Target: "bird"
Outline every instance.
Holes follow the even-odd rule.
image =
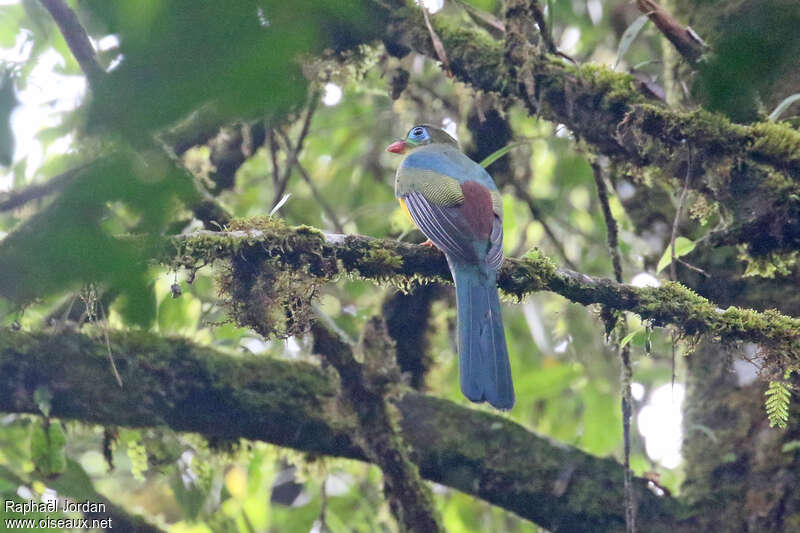
[[[401,207],[432,244],[444,253],[454,281],[456,296],[460,388],[463,394],[473,402],[487,402],[497,409],[508,410],[514,406],[515,398],[496,280],[503,258],[502,198],[492,178],[483,167],[466,156],[460,149],[456,140],[443,129],[427,124],[420,124],[411,128],[404,139],[390,144],[386,151],[404,156],[395,175],[395,194]]]

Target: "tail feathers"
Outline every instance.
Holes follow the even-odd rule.
[[[514,393],[497,289],[495,272],[490,269],[482,269],[475,265],[452,264],[456,288],[458,315],[458,340],[460,381],[463,394],[472,401],[477,402],[486,401],[498,409],[510,409],[514,404]]]

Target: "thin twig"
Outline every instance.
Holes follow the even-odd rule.
[[[328,501],[328,497],[326,489],[327,476],[322,480],[320,490],[320,495],[321,503],[318,521],[320,525],[320,531],[326,531],[328,528],[326,521],[326,514]]]
[[[692,270],[706,277],[711,277],[711,275],[704,270],[691,264],[679,257],[675,258],[679,263]]]
[[[315,199],[320,205],[325,213],[331,221],[336,231],[340,233],[344,233],[344,229],[335,212],[330,205],[325,199],[323,195],[300,162],[296,157],[293,160],[288,162],[290,166],[296,167],[302,178],[308,185]],[[283,140],[287,147],[287,151],[292,154],[298,153],[292,146],[291,142],[287,135],[282,130],[276,130]]]
[[[335,212],[319,190],[316,185],[310,177],[305,169],[300,162],[296,162],[296,167],[304,181],[307,183],[315,199],[320,205],[338,233],[344,233],[343,226]]]
[[[618,283],[622,283],[622,271],[621,260],[618,245],[618,227],[610,209],[608,191],[605,183],[600,165],[596,162],[592,162],[591,166],[593,170],[593,174],[602,211],[606,225],[607,233],[607,240],[610,256],[611,254],[613,268],[615,279]]]
[[[681,214],[691,177],[692,169],[692,158],[691,145],[687,144],[688,153],[687,158],[687,170],[672,227],[670,246],[671,259],[670,266],[670,280],[677,281],[677,259],[675,251],[675,247]],[[671,353],[671,386],[674,391],[674,387],[676,376],[676,351],[675,347],[677,340],[675,331],[671,332],[671,342],[672,346]],[[706,274],[701,270],[693,267],[684,261],[680,262]]]
[[[549,30],[543,11],[536,0],[530,2],[530,9],[534,19],[539,28],[540,34],[548,52],[553,54],[557,54],[557,49],[552,39],[552,35]]]
[[[632,397],[631,387],[632,377],[632,369],[630,357],[630,344],[627,344],[620,349],[621,364],[622,404],[624,448],[624,493],[625,503],[626,533],[636,533],[636,513],[632,479],[632,471],[630,465],[631,439]]]
[[[630,343],[619,348],[621,364],[622,413],[624,448],[624,493],[625,505],[626,533],[635,533],[636,529],[635,521],[636,517],[634,496],[632,482],[632,473],[630,464],[632,403],[632,369],[630,357]],[[611,212],[609,203],[608,190],[605,183],[601,166],[597,161],[592,161],[591,165],[599,199],[606,226],[608,247],[612,260],[615,279],[618,283],[622,283],[622,269],[618,241],[618,226]],[[609,312],[604,314],[607,318],[606,330],[610,331],[616,326],[619,330],[620,337],[624,337],[628,333],[624,322],[617,319],[614,313]]]
[[[692,160],[691,145],[687,145],[688,151],[686,175],[673,222],[672,229],[670,247],[671,254],[670,273],[670,279],[677,282],[676,265],[676,258],[675,247],[681,214],[691,177],[692,169]]]
[[[673,329],[671,332],[671,390],[674,396],[674,388],[676,377],[676,351],[677,335]]]
[[[63,314],[62,315],[61,322],[59,327],[64,328],[69,318],[69,316],[73,308],[74,304],[77,299],[77,295],[73,294],[70,299],[68,304]]]
[[[102,315],[103,324],[102,329],[104,335],[105,343],[110,364],[112,370],[116,380],[121,389],[123,387],[123,381],[117,369],[113,355],[108,334],[108,330],[109,326],[104,308],[102,304],[98,305],[98,306]]]
[[[87,33],[80,23],[74,11],[68,6],[64,0],[40,0],[41,3],[50,14],[59,28],[70,50],[88,79],[90,84],[93,85],[102,78],[105,72],[96,59],[96,54]]]
[[[272,167],[272,179],[273,187],[277,187],[280,180],[280,170],[277,159],[279,149],[276,138],[276,128],[269,128],[267,133]]]
[[[442,64],[446,73],[452,77],[453,75],[451,71],[444,45],[432,26],[427,7],[422,3],[420,3],[420,7],[423,13],[425,23],[430,35],[433,46],[438,58]]]
[[[706,43],[689,27],[684,27],[662,7],[653,0],[636,0],[637,5],[640,11],[648,17],[665,37],[672,43],[675,48],[690,64],[694,65],[702,56],[707,48]]]
[[[501,34],[505,32],[505,25],[502,20],[499,19],[492,14],[479,9],[462,0],[457,0],[458,3],[471,15],[478,18],[478,19]]]
[[[314,90],[309,93],[306,114],[303,123],[302,128],[294,147],[287,157],[287,163],[282,175],[276,185],[271,208],[274,208],[282,198],[288,185],[291,175],[293,161],[297,161],[300,154],[309,131],[312,118],[319,101],[319,91]],[[273,153],[273,170],[277,170],[275,159],[275,153]],[[271,150],[273,149],[271,144]]]

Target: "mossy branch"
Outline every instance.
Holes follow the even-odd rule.
[[[432,248],[357,235],[326,234],[308,226],[289,227],[276,220],[260,218],[233,222],[233,231],[221,232],[202,231],[173,238],[162,259],[174,265],[192,268],[219,259],[232,260],[255,274],[275,263],[274,269],[325,282],[343,275],[351,275],[380,282],[389,282],[405,289],[430,281],[451,281],[444,255]],[[800,363],[800,320],[772,310],[762,312],[734,307],[723,310],[679,283],[666,281],[660,287],[636,287],[559,268],[547,257],[536,250],[519,259],[505,259],[497,284],[508,295],[519,301],[532,292],[548,290],[582,305],[601,304],[617,310],[634,312],[657,326],[673,324],[689,336],[708,333],[724,341],[746,341],[760,344],[764,349],[765,362],[783,368]],[[234,281],[228,290],[235,293],[233,297],[253,298],[252,292],[242,293]],[[255,301],[258,311],[264,302]],[[244,320],[251,324],[257,321]]]
[[[598,152],[639,169],[648,169],[648,175],[669,183],[687,142],[694,148],[696,160],[702,163],[692,187],[732,211],[734,228],[745,225],[758,227],[758,232],[739,232],[740,242],[751,244],[762,254],[774,249],[790,249],[800,246],[800,159],[800,133],[787,125],[765,122],[743,125],[735,124],[722,115],[701,110],[689,111],[668,108],[659,101],[648,99],[631,76],[596,64],[575,66],[552,54],[544,54],[530,46],[526,57],[519,57],[526,47],[511,47],[516,54],[508,55],[508,46],[477,28],[472,28],[443,15],[432,17],[432,22],[448,53],[450,70],[457,79],[480,90],[495,93],[512,101],[522,101],[530,112],[557,123],[565,124],[579,137],[591,143]],[[390,25],[386,37],[387,49],[396,53],[410,49],[436,60],[436,54],[418,8],[406,7],[404,0],[393,0]],[[786,219],[786,224],[781,225],[769,224],[777,218]],[[516,43],[520,37],[513,32],[506,37]],[[388,0],[375,0],[382,5]]]
[[[620,155],[634,163],[649,164],[651,158],[665,158],[682,149],[684,141],[703,148],[703,154],[715,159],[723,156],[742,157],[765,163],[781,171],[786,171],[796,181],[800,181],[800,133],[788,126],[769,122],[759,122],[748,126],[735,124],[722,115],[701,110],[689,111],[670,109],[655,100],[650,100],[638,89],[633,77],[596,64],[574,65],[552,55],[543,54],[540,58],[529,58],[534,62],[531,74],[535,80],[543,118],[564,124],[610,156]],[[503,44],[477,29],[466,27],[443,18],[434,17],[432,21],[448,52],[451,69],[458,79],[479,89],[525,100],[529,97],[522,86],[516,86],[504,56]],[[415,51],[437,60],[430,38],[426,32],[421,12],[413,8],[393,10],[389,39],[400,41]],[[656,143],[646,151],[643,146],[625,142],[626,133]],[[609,119],[600,123],[599,118]]]
[[[333,366],[339,374],[342,392],[350,409],[354,410],[358,423],[356,438],[367,458],[381,468],[384,478],[384,493],[402,531],[409,533],[432,533],[443,532],[430,488],[421,479],[417,465],[411,461],[407,447],[399,430],[397,408],[387,401],[391,387],[397,387],[402,380],[396,363],[394,344],[388,336],[385,322],[378,316],[367,322],[361,346],[364,362],[359,362],[354,353],[354,348],[320,320],[316,321],[311,329],[314,339],[314,352],[323,356],[323,361]]]
[[[354,440],[357,422],[341,408],[338,386],[318,365],[267,358],[231,356],[182,340],[165,338],[143,333],[114,333],[109,340],[126,387],[120,389],[109,369],[105,341],[70,332],[32,334],[0,329],[0,412],[39,413],[33,391],[42,386],[53,392],[51,416],[101,424],[138,427],[168,426],[177,431],[197,432],[210,437],[254,439],[313,453],[365,460],[367,455]],[[590,531],[601,533],[623,531],[622,469],[615,461],[595,457],[569,446],[552,442],[499,415],[476,410],[414,392],[398,393],[394,402],[401,416],[398,427],[423,478],[472,494],[549,529],[567,532]],[[686,533],[694,529],[681,522],[687,511],[678,500],[650,493],[645,479],[634,479],[642,530],[658,533]]]

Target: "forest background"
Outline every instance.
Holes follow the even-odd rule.
[[[793,395],[798,383],[800,183],[800,11],[793,0],[724,1],[450,0],[420,4],[399,0],[190,2],[186,0],[111,2],[99,0],[2,0],[0,8],[0,493],[6,501],[102,501],[108,508],[86,518],[113,518],[116,531],[597,531],[797,531],[800,527],[800,427]],[[397,159],[383,149],[421,121],[446,128],[493,175],[503,195],[506,260],[499,281],[518,404],[508,414],[467,402],[458,389],[454,298],[442,254],[415,244],[425,240],[399,210],[392,191]]]

